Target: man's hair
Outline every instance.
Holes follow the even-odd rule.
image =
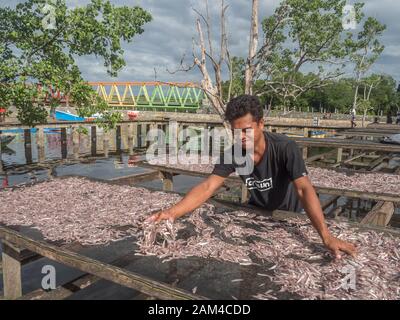
[[[230,122],[231,122],[250,113],[252,116],[254,121],[259,122],[263,117],[263,109],[257,96],[247,95],[241,95],[229,101],[226,108],[225,115],[225,119]]]

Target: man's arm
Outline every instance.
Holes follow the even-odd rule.
[[[354,246],[350,243],[345,242],[332,236],[329,231],[326,225],[324,216],[319,199],[308,177],[304,176],[293,181],[298,196],[305,210],[313,225],[319,234],[324,244],[328,249],[332,251],[336,258],[341,258],[340,251],[343,251],[350,255],[354,255],[356,250]]]
[[[166,210],[157,213],[153,215],[149,218],[149,221],[157,222],[163,220],[170,220],[172,221],[182,216],[187,213],[192,211],[200,206],[205,202],[223,185],[225,178],[217,175],[212,174],[205,180],[190,190],[181,201],[176,204],[170,208]]]

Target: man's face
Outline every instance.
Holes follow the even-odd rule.
[[[239,134],[235,132],[239,129],[242,148],[248,150],[253,149],[256,144],[263,138],[264,123],[263,119],[258,122],[254,120],[252,115],[249,113],[246,115],[231,122],[231,126],[234,134]]]

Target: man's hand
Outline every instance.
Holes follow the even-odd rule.
[[[176,219],[175,215],[169,210],[166,210],[155,213],[148,218],[145,220],[148,222],[152,222],[154,223],[159,222],[163,220],[168,220],[172,222]]]
[[[332,236],[329,236],[325,241],[324,239],[324,244],[326,248],[330,250],[335,257],[337,259],[341,259],[341,251],[346,253],[354,257],[356,253],[356,249],[354,245],[350,243],[341,240]]]

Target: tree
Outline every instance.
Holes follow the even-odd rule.
[[[356,84],[354,95],[353,108],[355,111],[357,108],[358,92],[363,78],[382,53],[385,47],[379,42],[378,37],[381,36],[386,28],[386,26],[379,23],[375,18],[369,17],[365,22],[363,26],[363,30],[359,32],[356,39],[347,39],[347,47],[350,48],[349,54],[350,58],[354,65],[354,69]]]
[[[345,61],[349,53],[348,47],[351,34],[343,29],[342,18],[342,11],[346,2],[340,0],[284,0],[273,15],[263,21],[263,28],[266,41],[274,44],[267,50],[268,54],[259,55],[263,60],[260,65],[260,76],[266,80],[262,91],[271,91],[281,96],[285,104],[289,101],[294,101],[300,96],[309,90],[324,86],[332,79],[336,79],[344,74]],[[308,81],[303,81],[299,86],[299,72],[306,67],[312,69],[315,76],[309,77]],[[356,13],[356,21],[360,21],[362,17],[361,11],[362,5],[358,3],[354,5]]]
[[[75,60],[76,56],[93,55],[104,60],[104,65],[111,76],[117,76],[118,72],[125,66],[121,41],[131,42],[134,36],[143,32],[143,25],[151,20],[151,15],[140,7],[114,6],[107,0],[92,0],[88,5],[72,9],[67,8],[65,0],[52,0],[49,8],[49,1],[43,0],[30,0],[16,5],[15,10],[8,7],[0,8],[0,105],[7,107],[14,105],[18,111],[18,119],[24,124],[32,126],[39,123],[45,123],[47,115],[45,96],[50,87],[55,87],[69,97],[70,101],[76,108],[80,116],[89,116],[97,112],[102,112],[104,121],[112,125],[118,120],[119,116],[108,111],[108,106],[83,79]],[[61,102],[54,98],[50,103],[53,108]]]
[[[258,18],[259,0],[252,0],[252,7],[251,24],[249,42],[249,49],[248,56],[246,61],[245,70],[245,94],[252,94],[252,89],[255,73],[256,65],[253,63],[256,57],[258,45],[258,33],[259,23]]]
[[[240,57],[232,57],[231,62],[231,73],[229,81],[224,81],[223,84],[224,101],[229,101],[232,97],[236,97],[240,95],[245,93],[244,85],[245,81],[245,60]]]

